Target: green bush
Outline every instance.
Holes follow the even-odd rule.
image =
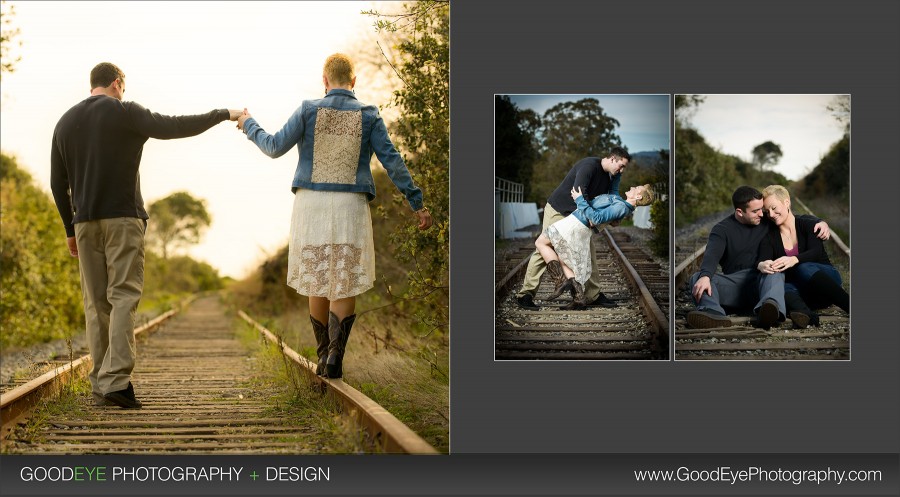
[[[15,158],[2,154],[0,159],[0,296],[0,346],[22,346],[71,336],[83,329],[84,323],[79,271],[77,259],[70,257],[65,243],[66,237],[62,222],[50,195],[36,185],[29,173],[19,168]]]

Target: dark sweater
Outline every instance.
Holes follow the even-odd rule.
[[[596,196],[609,193],[617,193],[617,191],[612,191],[613,181],[609,174],[601,168],[601,158],[591,157],[578,161],[570,170],[562,182],[550,196],[547,201],[556,211],[565,216],[576,210],[576,205],[571,196],[572,187],[580,187],[586,201],[590,202]]]
[[[795,216],[795,229],[797,234],[799,252],[797,256],[799,263],[814,262],[831,265],[822,240],[817,237],[813,230],[817,220],[804,216]],[[769,228],[760,245],[756,263],[768,260],[774,260],[786,255],[779,229],[774,223],[769,223]]]
[[[151,112],[135,102],[126,102],[104,95],[94,95],[75,105],[61,117],[54,131],[51,146],[51,189],[67,235],[74,236],[74,223],[120,217],[148,219],[140,189],[139,169],[143,145],[149,138],[170,139],[194,136],[229,118],[228,109],[218,109],[205,114],[189,116],[166,116]]]
[[[746,225],[741,223],[731,214],[714,226],[710,233],[700,270],[700,275],[711,277],[717,272],[717,266],[721,265],[723,275],[747,269],[756,268],[760,245],[769,232],[769,226],[773,224],[767,219],[763,219],[759,225]],[[798,216],[812,220],[813,226],[820,220],[809,216]]]

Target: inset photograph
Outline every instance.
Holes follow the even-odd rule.
[[[689,95],[675,95],[675,294],[675,360],[849,360],[850,354],[850,95]]]
[[[665,360],[669,358],[669,316],[670,288],[669,241],[670,95],[499,95],[495,95],[495,360],[601,360],[612,359]]]

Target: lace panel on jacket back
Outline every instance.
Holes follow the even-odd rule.
[[[355,183],[360,153],[362,134],[362,114],[360,110],[340,110],[322,107],[318,109],[316,118],[313,153],[313,165],[311,181],[315,183],[330,183],[351,184]]]

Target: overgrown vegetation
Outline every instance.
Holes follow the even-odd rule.
[[[31,175],[19,166],[15,158],[2,154],[0,158],[0,297],[0,344],[3,348],[28,345],[76,336],[84,330],[84,317],[78,260],[69,256],[65,243],[66,235],[56,207],[49,194],[37,185]],[[145,254],[145,286],[140,311],[155,314],[170,309],[175,302],[192,293],[221,289],[223,284],[215,268],[186,256],[171,257],[167,260],[148,249]]]
[[[417,315],[420,328],[430,333],[447,333],[449,318],[449,75],[449,2],[445,0],[430,0],[403,4],[403,12],[397,14],[371,11],[366,14],[375,17],[375,29],[391,32],[399,41],[395,47],[396,60],[387,60],[403,83],[393,94],[390,105],[399,109],[399,118],[391,127],[391,135],[400,150],[417,185],[422,189],[426,206],[430,209],[434,224],[430,230],[421,231],[411,222],[402,223],[390,231],[390,247],[396,259],[408,267],[408,286],[402,294],[405,300],[403,307]],[[391,191],[394,204],[405,204],[405,200],[395,188],[391,187],[380,191]],[[381,208],[378,213],[387,214]]]
[[[93,402],[91,394],[91,387],[87,376],[76,379],[71,379],[62,385],[58,395],[43,400],[29,415],[26,423],[15,428],[17,430],[15,438],[33,443],[42,443],[44,435],[44,431],[51,428],[51,422],[54,418],[63,417],[75,417],[84,415],[87,411],[89,403]],[[16,452],[13,446],[8,452]]]
[[[239,331],[238,336],[253,352],[256,363],[255,374],[247,380],[255,392],[265,395],[270,404],[266,416],[283,417],[293,421],[296,426],[305,428],[300,432],[287,435],[283,441],[299,442],[305,446],[304,452],[316,454],[336,454],[373,452],[377,450],[363,428],[350,416],[341,414],[341,405],[333,397],[323,394],[308,376],[302,372],[280,352],[277,346],[266,340],[253,328],[243,321],[235,320],[235,326]]]
[[[55,206],[48,194],[37,185],[29,173],[20,167],[14,158],[0,153],[0,297],[0,345],[4,348],[69,337],[83,329],[84,321],[78,261],[69,255],[65,242],[66,235]]]

